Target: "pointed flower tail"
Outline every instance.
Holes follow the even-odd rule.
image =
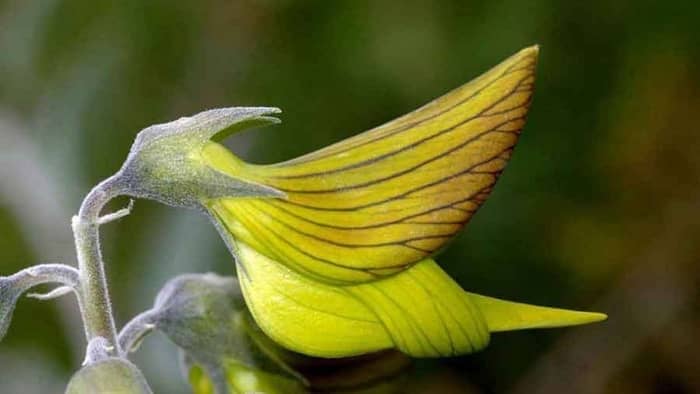
[[[347,286],[336,286],[312,280],[259,253],[247,245],[240,242],[236,245],[245,274],[238,275],[244,296],[254,318],[263,331],[274,340],[286,348],[306,355],[331,358],[352,356],[392,348],[396,348],[413,357],[438,357],[468,354],[484,348],[489,342],[490,332],[532,328],[555,327],[588,323],[602,320],[605,316],[601,314],[542,307],[500,300],[466,292],[443,271],[433,260],[427,259],[394,276],[373,282]]]
[[[537,328],[550,328],[587,324],[606,320],[607,316],[601,313],[577,311],[538,306],[502,300],[481,295],[469,293],[469,297],[481,312],[490,331],[495,332]]]

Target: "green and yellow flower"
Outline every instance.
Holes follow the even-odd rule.
[[[533,306],[495,299],[466,292],[432,259],[463,227],[486,199],[510,157],[524,123],[533,94],[538,47],[524,49],[471,82],[402,117],[321,150],[279,164],[255,165],[242,161],[211,137],[224,128],[274,122],[275,109],[248,109],[234,121],[220,120],[222,112],[209,111],[174,123],[207,138],[193,150],[188,141],[172,147],[188,146],[180,168],[156,165],[135,170],[127,165],[124,170],[133,179],[158,179],[163,182],[150,186],[139,195],[150,197],[171,196],[181,177],[195,179],[201,184],[169,203],[203,208],[210,215],[237,259],[239,280],[248,306],[260,328],[276,342],[296,352],[319,357],[345,357],[396,348],[413,357],[440,357],[470,353],[487,346],[491,332],[582,324],[603,320],[606,315]],[[154,149],[151,163],[156,163],[161,150]],[[219,181],[223,173],[231,183]],[[198,169],[189,174],[183,167]]]

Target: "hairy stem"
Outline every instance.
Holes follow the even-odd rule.
[[[145,336],[156,328],[161,315],[161,311],[152,309],[140,314],[134,317],[128,324],[124,326],[122,330],[119,334],[119,339],[120,347],[124,353],[124,357],[131,353],[136,351]]]
[[[108,355],[117,356],[121,353],[117,338],[117,333],[114,321],[104,268],[99,238],[100,212],[106,203],[124,191],[124,185],[119,175],[116,174],[97,185],[85,198],[77,215],[73,217],[72,223],[79,266],[81,282],[81,293],[83,300],[81,307],[88,343],[99,337],[104,338]]]
[[[61,264],[40,264],[22,270],[7,278],[15,282],[17,286],[21,288],[23,292],[37,285],[51,283],[55,283],[70,287],[79,290],[79,272],[73,267]]]

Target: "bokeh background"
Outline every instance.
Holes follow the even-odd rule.
[[[462,358],[417,361],[411,377],[410,392],[475,393],[700,393],[700,138],[696,120],[700,111],[700,3],[691,1],[609,1],[567,2],[547,0],[445,1],[303,1],[281,0],[186,1],[1,0],[0,5],[0,274],[5,275],[37,262],[74,262],[69,220],[92,185],[114,172],[121,164],[136,133],[144,127],[215,107],[246,105],[278,106],[284,110],[283,125],[236,135],[228,143],[237,154],[256,162],[273,162],[308,152],[398,116],[465,82],[527,45],[539,43],[541,51],[535,100],[521,142],[494,193],[466,230],[438,260],[464,287],[475,292],[533,303],[608,312],[606,323],[577,328],[496,334],[486,351]],[[196,214],[139,200],[131,217],[103,228],[103,244],[118,323],[147,308],[165,280],[181,272],[233,272],[233,263],[211,225]],[[55,303],[21,300],[8,336],[0,346],[0,393],[59,393],[82,360],[83,336],[73,300]],[[149,338],[135,358],[157,393],[186,393],[174,347],[161,337]]]

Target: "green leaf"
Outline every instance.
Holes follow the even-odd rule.
[[[141,372],[131,363],[123,359],[117,358],[108,358],[89,365],[83,368],[74,375],[68,385],[66,390],[66,394],[153,394],[145,380]]]

